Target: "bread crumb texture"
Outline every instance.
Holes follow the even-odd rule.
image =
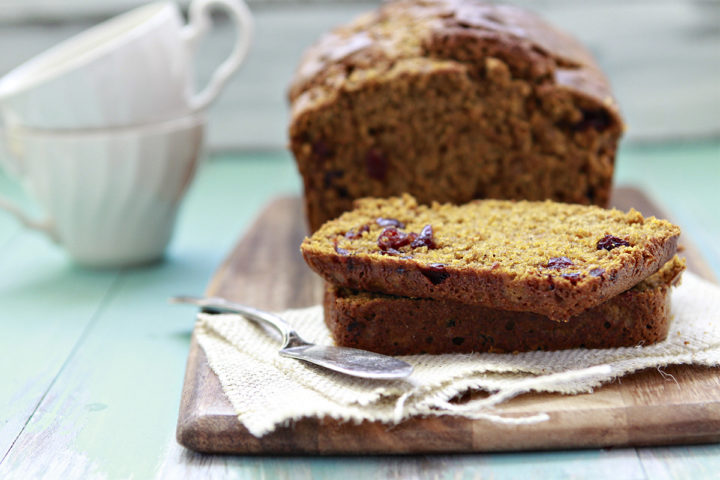
[[[386,3],[376,10],[330,32],[306,52],[290,87],[291,117],[289,129],[290,145],[304,182],[307,215],[311,229],[351,208],[354,198],[381,197],[410,193],[424,203],[435,201],[461,203],[477,198],[545,200],[606,206],[609,199],[616,148],[624,127],[608,82],[587,50],[576,40],[523,9],[468,0],[401,0]]]

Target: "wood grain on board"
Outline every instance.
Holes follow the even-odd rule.
[[[368,421],[357,425],[329,419],[304,419],[259,438],[252,436],[238,420],[215,375],[208,366],[204,353],[194,338],[190,349],[177,429],[178,442],[193,450],[216,453],[265,454],[362,454],[466,452],[700,443],[720,440],[720,377],[718,369],[671,365],[662,371],[648,370],[624,377],[589,394],[566,396],[551,394],[527,394],[509,401],[498,407],[497,412],[508,416],[544,412],[550,415],[549,421],[531,425],[510,426],[456,417],[413,418],[393,427]],[[270,203],[215,274],[206,292],[271,310],[306,306],[320,302],[323,283],[305,265],[299,253],[299,245],[306,232],[300,200],[296,198],[282,198]],[[623,188],[615,191],[613,204],[622,209],[634,207],[646,215],[666,216],[639,190]],[[690,271],[712,280],[712,273],[692,245],[685,238],[682,242]]]

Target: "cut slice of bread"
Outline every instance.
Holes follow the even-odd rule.
[[[537,314],[505,311],[444,300],[415,299],[363,292],[327,285],[324,306],[326,323],[337,345],[364,349],[390,355],[490,352],[498,353],[579,348],[612,348],[651,344],[665,339],[670,323],[669,288],[678,282],[684,267],[684,261],[674,257],[657,272],[634,287],[593,308],[574,317],[565,323],[555,322]]]
[[[680,229],[667,221],[644,217],[634,209],[627,213],[597,207],[544,202],[481,200],[458,206],[447,204],[420,205],[409,195],[385,199],[363,199],[356,202],[356,208],[325,224],[302,243],[301,250],[308,265],[330,283],[338,286],[405,297],[449,300],[503,310],[531,312],[563,321],[601,303],[630,288],[655,272],[675,254]]]

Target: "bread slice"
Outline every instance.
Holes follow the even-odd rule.
[[[544,202],[481,200],[458,206],[447,204],[420,205],[409,195],[387,199],[364,199],[357,202],[356,208],[325,224],[300,246],[307,264],[331,284],[355,289],[407,297],[449,300],[503,310],[531,312],[563,321],[601,303],[630,288],[655,272],[675,254],[680,229],[671,223],[651,217],[646,219],[634,209],[627,213],[590,206]]]
[[[685,263],[676,256],[657,272],[634,287],[593,308],[573,317],[566,323],[555,322],[539,315],[525,312],[510,312],[445,300],[415,299],[363,292],[328,285],[324,303],[326,323],[337,345],[369,350],[390,355],[492,352],[498,353],[579,348],[611,348],[653,344],[666,338],[670,321],[669,288],[678,282]]]

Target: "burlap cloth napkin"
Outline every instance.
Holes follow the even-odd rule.
[[[549,417],[544,414],[518,418],[506,418],[494,413],[494,407],[513,396],[532,391],[572,394],[590,391],[603,383],[637,370],[674,364],[691,364],[714,366],[720,364],[720,288],[686,271],[681,285],[673,290],[671,312],[673,319],[667,340],[652,346],[597,350],[578,349],[553,352],[534,352],[515,354],[467,354],[421,355],[401,357],[414,366],[414,372],[408,381],[368,381],[338,374],[278,355],[279,341],[262,328],[235,315],[217,315],[199,314],[196,329],[196,336],[241,422],[254,436],[263,436],[282,424],[305,417],[326,417],[357,422],[365,420],[394,424],[414,415],[453,415],[504,423],[527,423],[544,421]],[[330,345],[333,341],[323,323],[321,306],[289,311],[280,314],[295,327],[306,340]],[[489,396],[459,404],[450,400],[469,389],[488,391]]]

